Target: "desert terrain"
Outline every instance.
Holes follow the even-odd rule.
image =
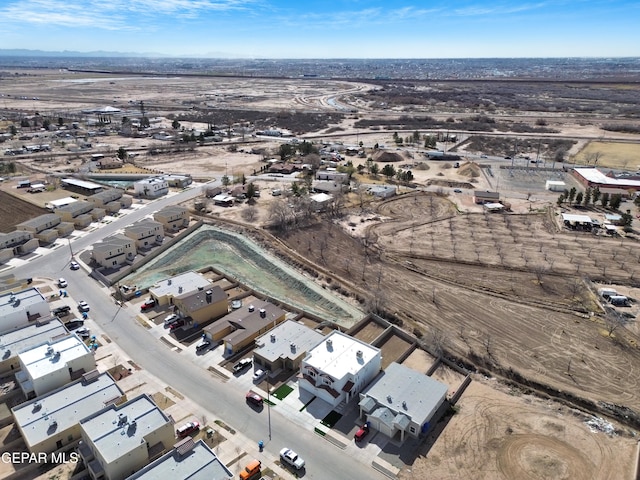
[[[478,113],[456,96],[410,105],[380,97],[380,84],[342,81],[118,76],[27,71],[19,82],[1,81],[3,129],[23,115],[87,122],[93,116],[82,111],[112,105],[131,118],[141,116],[141,101],[155,129],[169,131],[175,119],[183,129],[205,129],[209,123],[239,126],[251,122],[253,128],[286,128],[299,139],[318,144],[362,145],[366,157],[376,157],[376,144],[399,155],[391,164],[397,169],[409,164],[415,178],[412,185],[397,185],[399,195],[384,201],[352,190],[333,211],[284,225],[274,225],[274,212],[283,208],[297,209],[297,197],[271,197],[269,190],[289,187],[282,178],[261,176],[256,181],[264,193],[252,206],[246,202],[227,209],[210,204],[198,213],[211,222],[241,224],[267,247],[317,272],[320,284],[340,284],[364,309],[387,318],[420,338],[426,349],[468,367],[476,379],[462,396],[455,415],[425,443],[425,450],[403,473],[404,478],[440,478],[517,479],[632,478],[637,452],[635,434],[640,427],[638,310],[640,266],[637,220],[629,235],[611,237],[564,229],[559,213],[586,211],[555,204],[558,194],[544,191],[544,179],[551,173],[522,161],[521,154],[535,155],[541,143],[546,167],[557,160],[559,165],[591,165],[635,171],[640,165],[640,134],[604,129],[616,124],[639,124],[637,120],[596,112],[580,115],[499,103],[496,108]],[[97,137],[91,151],[113,155],[121,147],[137,154],[130,166],[152,172],[189,173],[197,180],[253,174],[276,156],[283,139],[234,135],[215,143],[156,155],[149,151],[162,143],[147,137],[132,138],[111,133]],[[13,158],[20,175],[56,181],[52,174],[89,173],[88,153],[68,149],[77,139],[55,140],[52,152]],[[461,168],[453,169],[451,163],[426,159],[423,143],[395,143],[394,132],[408,137],[417,129],[423,136],[456,132],[457,142],[438,142],[437,147],[460,155]],[[596,293],[599,284],[615,285],[633,300],[627,321],[613,325]],[[473,202],[473,190],[500,190],[512,207],[509,213],[489,214]],[[615,423],[616,436],[590,431],[584,421],[593,413]],[[469,116],[493,117],[501,127],[491,132],[466,130]],[[352,177],[361,185],[385,184],[385,177],[361,172]],[[517,137],[518,171],[502,157],[513,152]],[[481,154],[492,156],[494,176],[486,175]],[[26,141],[11,137],[3,145],[12,149]],[[15,195],[15,180],[9,180],[1,188]],[[587,207],[588,214],[604,215],[605,208]],[[629,201],[623,205],[636,217],[639,209]],[[2,226],[13,223],[10,213],[3,213]],[[38,207],[37,194],[23,197]],[[479,135],[485,137],[482,150],[474,143]],[[356,166],[367,158],[347,157]],[[43,131],[32,129],[30,142]],[[413,121],[428,116],[434,123]],[[257,209],[250,221],[244,212]],[[472,124],[488,123],[480,117]]]

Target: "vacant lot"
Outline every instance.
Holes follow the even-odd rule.
[[[16,225],[20,223],[49,212],[48,210],[36,206],[15,196],[0,190],[0,232],[5,233],[13,231]]]
[[[470,384],[458,405],[459,410],[446,425],[435,443],[428,439],[416,462],[401,472],[401,479],[434,478],[442,480],[456,480],[462,478],[478,480],[572,480],[576,479],[605,480],[632,479],[638,442],[622,428],[612,437],[600,431],[591,431],[584,422],[590,418],[577,411],[521,393],[517,390],[504,390],[475,381]]]
[[[602,168],[609,168],[629,170],[640,170],[640,145],[633,143],[607,142],[595,141],[587,144],[575,157],[575,163],[579,165],[585,165],[594,166]]]

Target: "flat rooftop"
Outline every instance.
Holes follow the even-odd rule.
[[[266,334],[261,336],[256,339],[256,349],[253,351],[272,363],[280,358],[290,358],[295,359],[303,352],[307,352],[325,338],[322,334],[304,325],[292,320],[286,320]]]
[[[331,333],[320,343],[309,351],[308,355],[304,360],[305,363],[330,376],[337,379],[341,378],[347,373],[355,374],[372,359],[377,355],[381,355],[379,349],[357,339],[336,330]],[[358,352],[362,352],[360,357]]]
[[[91,354],[89,349],[79,337],[75,335],[70,336],[42,344],[19,354],[20,361],[24,365],[32,380],[46,376],[53,372],[57,371],[64,367],[69,361],[86,355]]]
[[[83,378],[12,409],[16,423],[19,427],[28,446],[33,446],[39,444],[51,436],[57,435],[77,424],[84,418],[102,409],[111,403],[120,399],[124,393],[116,384],[112,377],[105,372],[94,377],[88,373]],[[55,428],[51,425],[55,420]]]
[[[103,458],[106,463],[110,463],[125,455],[139,446],[150,432],[155,431],[170,421],[162,411],[147,395],[143,394],[118,407],[110,406],[84,419],[80,423],[83,430]]]
[[[388,408],[395,412],[404,414],[418,423],[430,419],[440,405],[448,390],[448,386],[430,377],[405,366],[394,362],[390,364],[384,372],[362,395],[373,398],[380,406]]]
[[[169,295],[176,296],[188,293],[196,290],[200,287],[207,288],[211,286],[210,282],[201,275],[195,272],[190,271],[158,282],[149,289],[149,293],[158,298]]]
[[[44,297],[37,288],[33,287],[20,291],[7,293],[0,296],[0,319],[4,316],[18,309],[22,310],[27,309],[29,306],[41,303],[46,301]],[[0,331],[3,331],[1,319],[0,321]]]
[[[630,179],[616,178],[609,177],[597,169],[595,168],[574,168],[575,171],[589,182],[601,184],[605,184],[612,187],[618,187],[622,188],[629,187],[640,187],[640,181]]]
[[[127,480],[135,480],[139,479],[152,480],[163,478],[168,478],[184,480],[219,480],[233,478],[233,474],[228,469],[202,440],[194,443],[192,438],[187,438],[177,444],[174,449],[127,478]]]
[[[68,335],[68,333],[62,322],[58,319],[52,318],[49,322],[32,324],[19,329],[10,331],[0,335],[0,359],[6,360],[17,355],[22,352],[49,341]]]

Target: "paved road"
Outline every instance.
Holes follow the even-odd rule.
[[[264,440],[266,452],[276,458],[280,449],[285,445],[297,451],[308,462],[303,478],[328,479],[378,479],[387,478],[368,465],[364,465],[321,437],[292,423],[275,408],[271,409],[271,441],[268,434],[267,411],[259,412],[247,409],[244,400],[244,391],[239,391],[240,386],[231,382],[226,383],[191,362],[187,356],[173,351],[156,339],[134,319],[138,312],[126,307],[119,308],[102,285],[89,279],[85,271],[69,271],[70,252],[60,249],[55,252],[34,259],[24,266],[17,267],[11,272],[20,277],[65,277],[70,282],[67,290],[72,298],[87,301],[91,307],[90,315],[113,341],[138,365],[165,383],[186,395],[206,411],[210,411],[254,442],[246,447],[248,454],[257,449],[258,440]],[[201,188],[197,187],[173,196],[154,201],[74,241],[71,248],[77,252],[111,234],[117,230],[152,213],[166,205],[180,202],[199,194]]]

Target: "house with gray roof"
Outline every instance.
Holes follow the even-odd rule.
[[[127,480],[154,480],[162,478],[171,478],[183,480],[222,480],[233,478],[233,474],[201,438],[196,442],[190,437],[186,437],[174,445],[172,450],[134,474],[127,478]]]
[[[163,224],[149,219],[145,219],[125,227],[124,235],[135,242],[136,249],[148,249],[162,243],[164,236]]]
[[[124,393],[108,373],[101,373],[94,369],[75,381],[25,403],[20,404],[12,409],[14,422],[21,434],[30,453],[53,452],[61,448],[68,448],[78,443],[81,438],[80,420],[110,405],[120,403],[125,397]]]
[[[211,287],[211,282],[197,272],[188,271],[157,282],[156,284],[149,288],[149,293],[151,297],[155,299],[159,306],[173,303],[173,298],[187,293],[199,290],[207,289]]]
[[[189,212],[187,208],[175,205],[170,205],[155,213],[153,219],[163,224],[165,231],[176,231],[189,225]]]
[[[291,320],[286,320],[267,333],[255,339],[256,347],[254,351],[254,364],[259,365],[272,372],[283,370],[293,371],[298,369],[302,360],[310,349],[317,345],[325,336],[301,323]]]
[[[435,414],[446,399],[448,387],[444,384],[410,368],[394,362],[389,365],[386,369],[360,396],[359,406],[360,410],[360,417],[365,416],[371,428],[380,432],[388,437],[404,441],[407,436],[417,438],[428,431]]]
[[[82,438],[78,450],[92,478],[110,480],[123,480],[162,456],[176,442],[174,427],[172,422],[147,394],[142,394],[119,406],[111,405],[81,420],[80,425]],[[181,477],[171,475],[176,479]]]
[[[133,261],[137,253],[134,240],[123,235],[114,235],[105,239],[101,242],[94,244],[91,255],[93,260],[101,266],[107,268],[116,268],[123,264]]]

